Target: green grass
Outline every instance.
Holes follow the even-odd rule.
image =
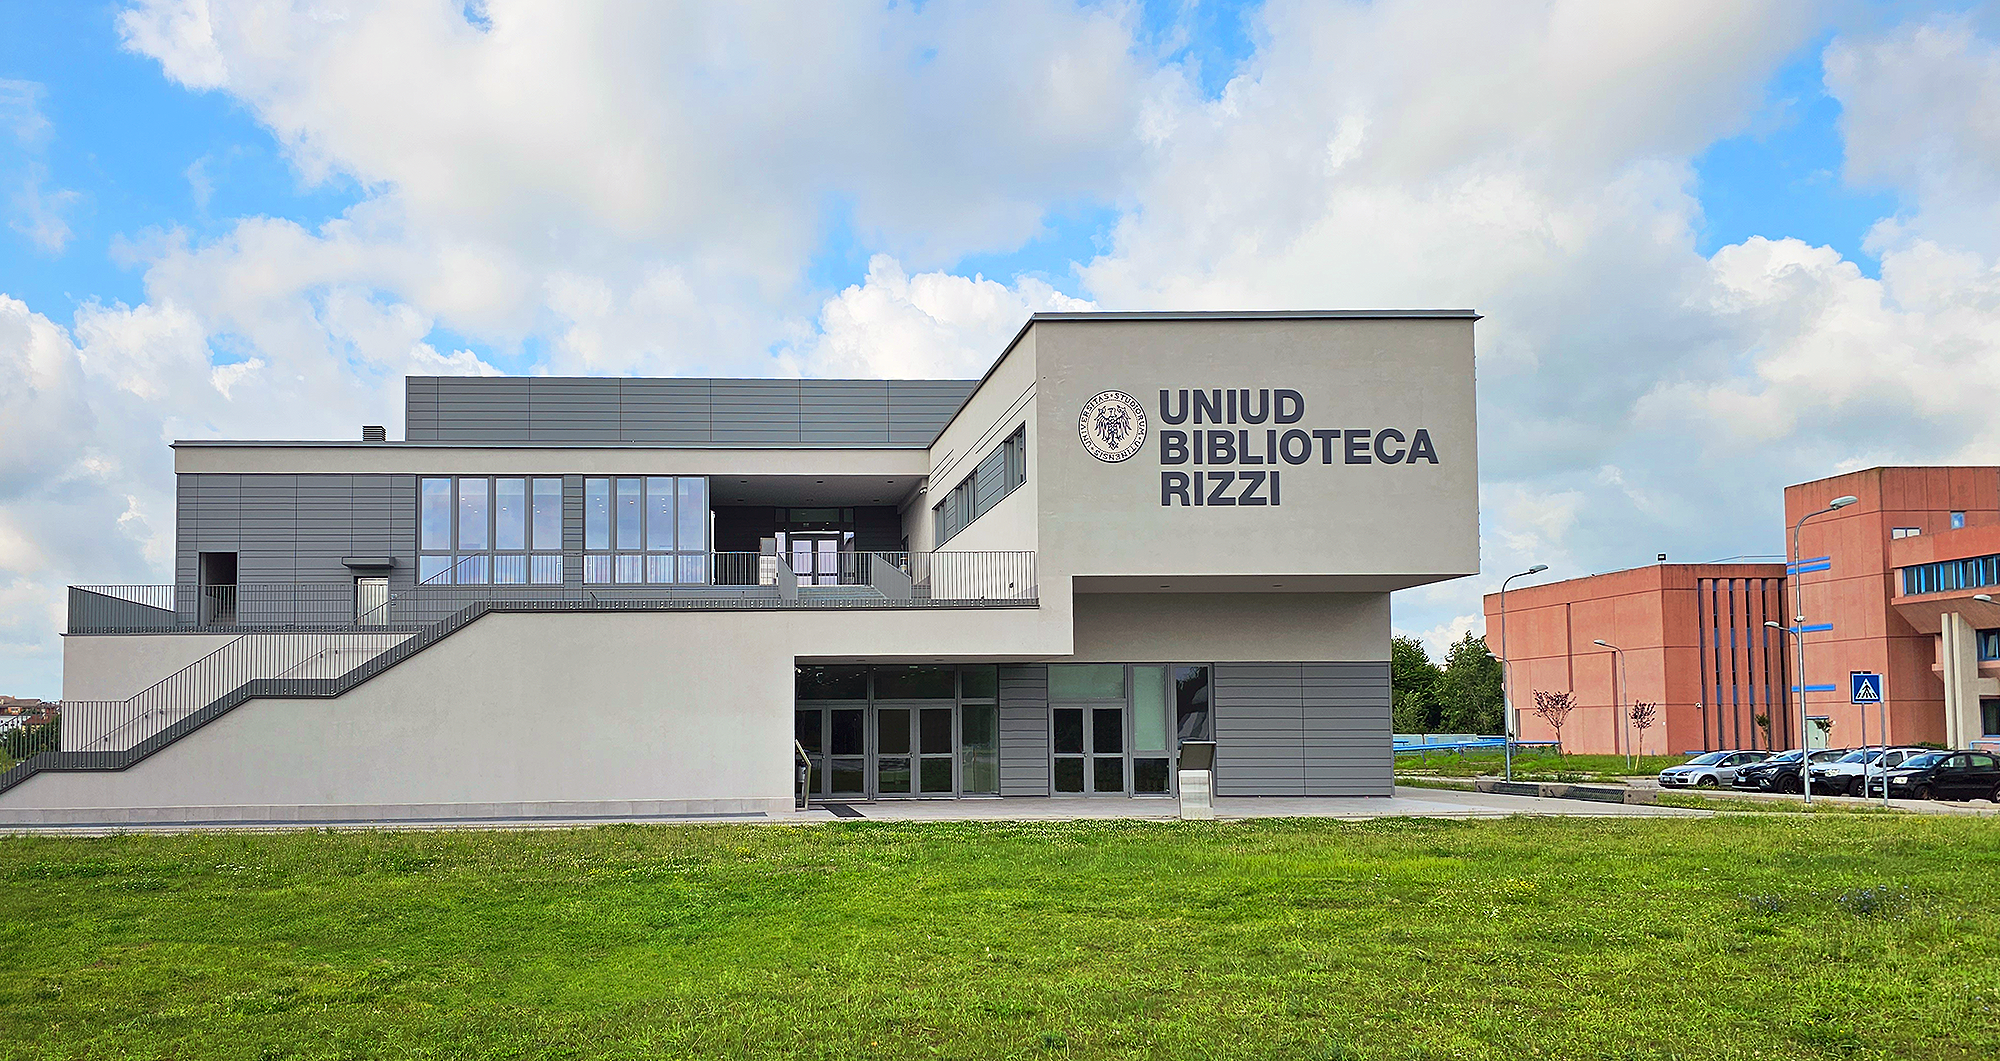
[[[1687,762],[1690,756],[1639,756],[1630,767],[1624,755],[1562,755],[1544,754],[1522,755],[1517,753],[1514,759],[1514,776],[1518,779],[1574,782],[1595,780],[1620,781],[1627,777],[1654,776],[1661,770]],[[1481,751],[1460,756],[1448,753],[1429,753],[1427,757],[1398,755],[1394,767],[1399,772],[1451,777],[1499,776],[1505,771],[1505,760],[1502,753]]]
[[[0,838],[8,912],[0,929],[0,1057],[284,1058],[391,1057],[1217,1058],[1964,1059],[2000,1057],[2000,820],[1746,814],[1712,819],[1312,822],[616,827],[569,831]]]

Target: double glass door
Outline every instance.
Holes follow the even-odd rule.
[[[795,714],[795,735],[813,765],[807,788],[814,797],[867,799],[881,797],[951,796],[956,794],[954,733],[956,708],[949,706],[836,706],[799,708]]]
[[[801,585],[837,585],[842,583],[840,567],[842,534],[793,533],[789,537],[789,564]]]
[[[1057,794],[1110,794],[1128,792],[1126,773],[1126,707],[1120,706],[1058,707],[1052,711],[1053,788]]]

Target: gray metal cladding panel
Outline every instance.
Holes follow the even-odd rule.
[[[998,697],[1000,736],[1000,782],[1002,795],[1011,796],[1047,795],[1049,791],[1049,724],[1046,664],[1002,665],[998,668],[999,690]]]
[[[919,446],[930,443],[975,386],[971,381],[548,378],[544,377],[411,377],[406,384],[406,439],[475,443],[516,442],[579,442],[693,446],[715,443],[732,445]]]
[[[886,381],[801,380],[800,403],[800,441],[809,444],[840,445],[878,445],[886,443],[889,436],[888,386]]]
[[[1217,752],[1215,779],[1217,796],[1277,795],[1303,795],[1306,790],[1302,668],[1297,663],[1259,663],[1255,664],[1219,664],[1214,666],[1212,696]]]
[[[716,380],[711,384],[713,440],[720,443],[796,444],[801,442],[801,383],[795,380]]]
[[[704,379],[623,379],[619,381],[619,421],[620,441],[656,444],[704,444],[712,441],[712,406],[711,381]]]
[[[437,377],[406,377],[406,391],[404,437],[408,441],[432,441],[438,438],[437,397]]]
[[[583,569],[582,552],[584,537],[584,517],[583,476],[563,476],[563,576],[565,586],[581,586]]]
[[[620,434],[620,379],[569,379],[530,379],[528,440],[535,442],[617,442]]]
[[[1330,796],[1387,796],[1393,791],[1393,761],[1389,666],[1384,662],[1306,664],[1303,668],[1303,714],[1308,794]]]

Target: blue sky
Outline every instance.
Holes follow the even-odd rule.
[[[63,585],[164,582],[172,540],[172,437],[344,437],[356,422],[397,422],[403,373],[485,372],[976,376],[1029,311],[1066,307],[1471,306],[1479,311],[1484,566],[1571,574],[1676,558],[1774,552],[1781,486],[1868,463],[1989,461],[2000,440],[1981,395],[2000,381],[1991,295],[2000,248],[2000,148],[1981,116],[2000,112],[2000,53],[1993,6],[1760,0],[1243,2],[611,6],[543,0],[442,0],[129,0],[72,4],[0,2],[0,693],[56,693]],[[1395,626],[1442,646],[1480,624],[1484,576],[1396,596]]]

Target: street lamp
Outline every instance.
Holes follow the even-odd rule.
[[[1803,634],[1795,628],[1788,627],[1776,621],[1766,620],[1763,625],[1768,628],[1790,635],[1796,641],[1802,641]],[[1771,742],[1770,734],[1767,729],[1767,750],[1776,751],[1768,746]]]
[[[1799,544],[1802,527],[1810,519],[1841,509],[1857,502],[1858,498],[1851,494],[1833,499],[1822,509],[1803,515],[1793,528],[1790,577],[1793,583],[1795,601],[1794,624],[1797,628],[1797,644],[1799,700],[1798,715],[1801,750],[1801,782],[1804,806],[1810,807],[1812,803],[1809,740],[1807,736],[1807,684],[1804,660],[1804,635],[1805,615],[1803,611],[1801,561]]]
[[[1501,627],[1501,660],[1503,667],[1503,708],[1505,776],[1507,781],[1512,781],[1512,747],[1515,740],[1516,722],[1511,697],[1511,668],[1507,651],[1505,596],[1508,584],[1514,579],[1547,571],[1547,564],[1535,564],[1525,571],[1508,576],[1503,582],[1499,592],[1499,600]]]
[[[1614,706],[1623,719],[1624,741],[1629,770],[1632,756],[1630,718],[1623,708],[1618,692],[1618,687],[1628,687],[1623,650],[1600,639],[1593,642],[1597,646],[1604,647],[1612,651],[1617,665],[1617,672],[1614,690]]]

